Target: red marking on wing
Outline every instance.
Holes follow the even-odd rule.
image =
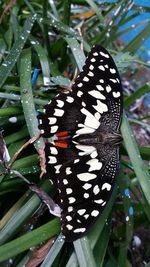
[[[64,148],[68,148],[68,146],[69,146],[67,142],[61,141],[57,142],[55,142],[55,146],[58,147]]]
[[[55,135],[58,137],[67,137],[69,135],[68,131],[62,131],[64,132],[60,132]]]

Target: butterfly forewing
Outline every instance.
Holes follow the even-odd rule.
[[[45,108],[45,113],[39,117],[41,133],[43,137],[48,138],[54,136],[58,138],[53,142],[46,141],[45,145],[46,167],[46,177],[51,179],[55,184],[59,192],[59,204],[62,210],[61,219],[62,231],[67,241],[72,241],[80,237],[88,231],[90,227],[101,213],[108,202],[112,191],[119,164],[119,147],[117,139],[121,119],[122,109],[122,91],[120,79],[116,66],[111,56],[105,49],[100,46],[94,46],[89,54],[82,71],[77,78],[70,92],[57,95]]]

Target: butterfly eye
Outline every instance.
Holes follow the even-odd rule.
[[[45,106],[45,113],[39,116],[39,128],[43,137],[50,138],[54,141],[45,143],[46,170],[45,177],[52,180],[58,191],[58,204],[61,208],[61,229],[66,241],[73,241],[84,235],[96,221],[103,211],[109,201],[115,183],[115,179],[119,168],[119,145],[121,141],[119,130],[122,114],[122,86],[117,68],[111,56],[106,49],[96,44],[91,50],[87,58],[83,67],[83,71],[79,74],[69,94],[61,93],[54,98],[49,104]]]

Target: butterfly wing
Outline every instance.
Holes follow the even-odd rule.
[[[85,135],[98,136],[100,132],[117,132],[120,125],[122,110],[122,91],[120,79],[116,66],[111,56],[105,49],[100,46],[94,46],[89,54],[82,71],[79,75],[72,87],[72,91],[66,94],[62,93],[56,96],[45,108],[45,112],[39,119],[41,132],[43,137],[48,138],[66,131],[69,137],[70,134],[73,138],[63,142],[67,144],[66,148],[56,145],[56,143],[46,143],[45,147],[46,161],[46,173],[47,177],[51,177],[55,183],[59,191],[60,205],[62,209],[61,219],[62,223],[62,231],[68,241],[72,241],[80,237],[87,232],[89,228],[95,221],[102,212],[110,197],[114,183],[114,179],[118,170],[119,160],[119,146],[113,146],[110,144],[102,144],[101,142],[91,145],[84,145],[80,143],[80,138]],[[73,141],[78,137],[78,142]]]

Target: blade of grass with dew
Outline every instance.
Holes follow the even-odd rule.
[[[94,1],[90,0],[86,0],[86,1],[92,9],[94,11],[95,11],[96,14],[100,22],[100,23],[104,23],[104,21],[103,17],[101,13],[101,10]]]
[[[124,212],[126,225],[126,238],[124,244],[121,245],[119,249],[118,262],[119,266],[126,267],[127,255],[130,244],[133,234],[133,214],[131,214],[130,210],[133,209],[131,202],[130,194],[128,190],[128,182],[127,178],[122,171],[118,180],[120,193],[121,193],[121,197],[123,201]]]
[[[124,107],[125,109],[129,109],[130,106],[135,103],[135,101],[139,98],[143,96],[147,93],[150,92],[150,84],[146,84],[144,85],[136,90],[136,91],[126,98],[124,102]]]
[[[121,131],[122,135],[126,148],[127,151],[133,166],[135,172],[144,195],[149,205],[150,205],[150,193],[149,195],[150,189],[150,176],[141,158],[136,141],[135,140],[129,124],[125,115],[124,113],[121,127]]]
[[[78,267],[78,262],[77,257],[75,253],[76,252],[73,252],[70,257],[66,265],[66,267]]]
[[[20,209],[16,211],[8,222],[5,226],[1,231],[0,236],[0,245],[1,245],[12,238],[20,229],[20,228],[30,217],[36,210],[39,206],[41,202],[41,201],[37,195],[32,193],[30,199],[29,196],[30,192],[28,190],[26,194],[27,198],[27,199],[25,203]],[[49,181],[44,181],[40,186],[44,191],[50,194],[52,194],[52,188],[50,185]]]
[[[43,81],[44,85],[47,86],[45,85],[49,85],[51,84],[50,79],[50,70],[48,58],[46,54],[45,50],[35,38],[31,37],[30,36],[31,43],[33,47],[37,53],[37,54],[39,58],[40,64],[42,69]]]
[[[55,17],[58,19],[59,19],[59,14],[56,7],[54,0],[50,0],[49,2],[48,0],[50,7],[51,5],[51,8]]]
[[[134,39],[127,44],[123,50],[124,52],[129,51],[133,54],[135,54],[139,48],[140,48],[143,43],[149,36],[150,28],[150,24],[148,24]]]
[[[37,20],[41,22],[45,23],[49,25],[49,27],[53,27],[58,31],[63,34],[68,34],[70,36],[75,37],[80,39],[80,37],[77,31],[76,32],[73,28],[69,27],[63,23],[59,20],[56,19],[53,15],[49,13],[50,18],[46,19],[44,17],[44,19],[39,15],[37,15]]]
[[[54,264],[53,263],[57,256],[60,252],[64,244],[64,239],[63,239],[61,234],[60,234],[55,241],[53,245],[47,255],[45,259],[41,265],[39,266],[42,267],[50,267]]]
[[[10,93],[11,94],[7,93],[0,93],[0,98],[8,99],[11,100],[16,101],[20,101],[21,99],[20,95],[17,95]],[[41,99],[35,98],[33,98],[34,103],[40,105],[46,105],[48,102],[49,101]],[[45,83],[48,79],[50,78],[46,79],[45,78]]]
[[[110,236],[111,225],[110,218],[107,223],[104,227],[102,232],[98,239],[95,247],[94,248],[93,252],[97,266],[102,267],[104,263],[105,256],[107,249]]]
[[[28,266],[25,264],[27,264],[29,260],[32,255],[33,251],[32,253],[32,250],[29,250],[26,254],[21,260],[19,258],[19,264],[17,261],[17,265],[14,267],[23,267]]]
[[[26,49],[22,51],[20,58],[20,78],[21,96],[21,100],[25,118],[27,127],[31,137],[38,136],[39,136],[40,132],[38,128],[38,120],[37,120],[35,107],[33,102],[33,98],[31,82],[31,51],[30,49]],[[45,146],[42,138],[39,139],[39,140],[34,143],[34,145],[37,150]]]
[[[19,38],[14,44],[9,54],[6,59],[2,64],[0,68],[0,87],[2,87],[2,86],[9,75],[12,69],[17,61],[24,46],[30,34],[32,28],[36,19],[36,14],[33,14],[35,15],[29,17],[25,22],[22,33],[20,34]]]
[[[73,242],[74,246],[74,247],[79,264],[79,266],[84,267],[96,267],[96,263],[93,255],[93,252],[90,245],[89,239],[87,237],[83,237],[83,238],[77,240]]]
[[[0,262],[2,262],[24,251],[45,241],[59,233],[60,227],[59,220],[57,219],[53,219],[53,220],[38,228],[16,239],[7,243],[4,245],[0,247]]]
[[[74,38],[65,37],[65,39],[69,45],[69,46],[71,49],[77,64],[80,71],[82,71],[82,68],[85,62],[85,56],[82,50],[81,49],[80,45],[76,39]]]
[[[12,166],[14,167],[12,168],[18,170],[23,167],[28,167],[34,165],[38,163],[38,158],[37,154],[32,154],[34,155],[30,155],[23,158],[21,158],[15,161]]]

